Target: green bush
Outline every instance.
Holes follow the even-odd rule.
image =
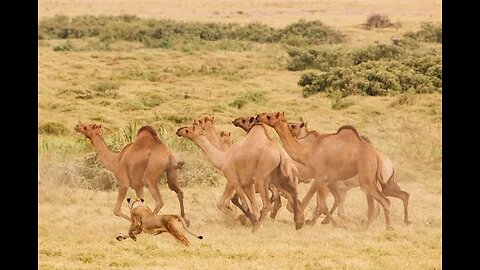
[[[326,71],[333,67],[344,66],[348,66],[352,60],[351,60],[349,55],[345,53],[340,49],[330,50],[309,49],[309,50],[294,49],[290,49],[288,53],[290,60],[288,64],[287,69],[291,71],[296,71],[308,69],[308,68],[321,70]]]
[[[339,92],[342,96],[355,95],[360,95],[381,96],[398,93],[402,93],[408,90],[412,90],[416,93],[430,93],[436,91],[441,93],[441,89],[438,85],[438,78],[426,75],[398,61],[371,61],[363,63],[347,68],[340,67],[332,69],[332,71],[318,75],[313,73],[303,74],[298,83],[303,89],[303,94],[305,97],[320,92]]]
[[[243,107],[250,102],[256,103],[258,104],[262,104],[266,102],[266,98],[262,92],[247,92],[247,93],[236,98],[233,102],[228,105],[239,109]]]
[[[407,37],[423,42],[429,42],[442,43],[442,24],[437,24],[437,25],[429,22],[425,22],[421,24],[421,30],[420,30],[416,32],[408,32],[403,36]]]
[[[260,23],[256,22],[245,25],[241,25],[237,23],[216,23],[182,22],[164,19],[160,20],[148,19],[141,19],[131,15],[113,16],[97,16],[87,15],[70,18],[64,15],[40,20],[38,27],[38,39],[66,39],[92,37],[98,38],[103,42],[117,40],[138,41],[144,43],[145,47],[162,48],[170,48],[175,40],[191,41],[198,40],[210,41],[225,40],[239,40],[269,43],[278,42],[299,46],[306,44],[337,43],[341,42],[345,39],[342,34],[318,21],[309,21],[301,20],[281,29],[276,29]]]
[[[370,61],[374,61],[382,59],[398,59],[402,52],[401,48],[397,46],[393,45],[377,44],[379,45],[372,45],[367,47],[363,49],[358,49],[352,52],[352,60],[355,65],[365,62]]]

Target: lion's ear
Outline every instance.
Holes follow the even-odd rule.
[[[142,204],[144,201],[143,197],[141,200]]]
[[[131,199],[132,198],[127,198],[127,202],[129,203]]]

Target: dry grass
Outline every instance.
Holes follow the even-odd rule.
[[[288,56],[284,47],[277,44],[250,44],[245,51],[218,50],[214,47],[181,50],[145,49],[142,44],[122,41],[111,44],[112,51],[54,51],[52,47],[64,44],[63,40],[41,40],[38,45],[38,107],[39,127],[49,123],[59,123],[68,129],[61,135],[38,134],[40,171],[43,177],[38,191],[38,256],[40,269],[223,269],[227,267],[265,269],[441,269],[442,257],[442,94],[390,97],[348,97],[353,104],[340,110],[332,110],[332,99],[322,94],[303,98],[297,82],[302,72],[287,71]],[[285,111],[288,120],[304,119],[311,128],[323,132],[335,132],[340,125],[351,124],[372,140],[376,147],[389,156],[397,167],[399,185],[411,194],[411,226],[403,226],[403,207],[399,200],[391,199],[395,232],[386,232],[384,214],[378,217],[369,231],[362,230],[366,215],[366,199],[359,189],[352,190],[347,200],[348,219],[338,219],[345,229],[320,224],[295,231],[291,214],[282,208],[276,221],[267,220],[258,233],[252,234],[249,228],[221,216],[214,206],[222,191],[225,179],[214,170],[196,146],[177,137],[174,133],[177,128],[191,123],[193,119],[207,115],[214,115],[220,130],[230,131],[234,141],[243,136],[244,132],[230,124],[233,118],[266,111]],[[187,164],[182,175],[184,185],[192,178],[207,179],[221,182],[217,187],[205,183],[185,186],[185,209],[194,231],[203,235],[205,240],[191,239],[193,246],[185,249],[168,235],[140,235],[137,242],[127,240],[119,243],[115,239],[116,234],[128,230],[129,223],[112,214],[117,192],[64,187],[48,168],[84,157],[94,149],[72,129],[78,120],[103,124],[108,142],[116,130],[137,121],[138,125],[149,124],[162,129],[160,136]],[[367,46],[376,41],[390,43],[390,36],[418,30],[422,21],[441,22],[441,1],[278,1],[183,1],[177,4],[170,1],[132,1],[53,1],[39,0],[39,18],[60,13],[69,15],[90,14],[136,14],[142,17],[165,17],[183,20],[237,22],[259,21],[279,28],[301,19],[317,19],[342,31],[347,35],[347,47]],[[385,14],[394,22],[400,22],[403,27],[366,31],[359,26],[373,13]],[[178,202],[174,193],[161,183],[160,190],[165,201],[163,213],[179,213]],[[227,105],[249,92],[264,93],[265,103],[248,102],[240,109]],[[84,46],[93,40],[71,40],[74,46]],[[305,194],[308,187],[302,184],[300,194]],[[152,197],[147,193],[147,204],[152,205]],[[312,211],[312,203],[306,211],[308,218]],[[435,49],[441,48],[441,44],[431,44]],[[272,137],[278,139],[274,131],[270,129]],[[114,85],[105,91],[105,85]]]

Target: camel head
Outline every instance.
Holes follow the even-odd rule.
[[[252,127],[257,124],[259,124],[259,122],[253,116],[251,117],[239,117],[233,120],[232,123],[234,125],[243,129],[244,131],[249,132]]]
[[[257,122],[263,123],[271,127],[275,127],[279,122],[286,122],[284,114],[284,112],[275,112],[271,113],[262,113],[257,115],[256,118]]]
[[[210,116],[207,116],[198,120],[194,120],[194,123],[192,124],[200,126],[202,129],[206,130],[210,128],[214,127],[214,116],[208,117]]]
[[[101,127],[103,127],[99,124],[91,124],[87,125],[80,123],[78,123],[75,127],[74,129],[75,131],[84,135],[88,138],[92,138],[95,135],[101,135],[102,133]]]
[[[220,133],[220,137],[221,139],[222,145],[229,145],[227,146],[231,145],[231,133],[226,131],[221,131]]]
[[[306,123],[302,122],[298,123],[290,122],[288,124],[289,129],[294,137],[298,139],[305,137],[308,132],[307,125]]]
[[[189,139],[193,139],[195,137],[206,134],[204,130],[198,125],[191,125],[193,126],[183,127],[179,128],[176,133],[178,137],[184,137]]]

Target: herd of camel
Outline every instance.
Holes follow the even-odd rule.
[[[384,210],[387,230],[393,230],[390,217],[390,201],[385,196],[397,197],[403,201],[404,209],[404,223],[410,224],[408,212],[409,193],[402,191],[396,182],[396,172],[391,160],[375,148],[368,138],[359,134],[353,126],[348,125],[340,127],[336,133],[324,134],[308,129],[305,122],[295,123],[287,122],[284,112],[260,113],[255,117],[240,117],[232,121],[235,126],[243,129],[246,133],[244,137],[232,143],[230,139],[231,132],[219,131],[215,128],[214,117],[206,117],[194,121],[192,125],[179,128],[175,134],[193,141],[203,151],[212,165],[224,175],[227,181],[223,194],[215,206],[226,215],[233,214],[230,201],[244,213],[240,219],[244,225],[247,218],[251,221],[253,231],[257,231],[262,221],[270,213],[270,218],[275,218],[281,206],[281,196],[288,200],[287,209],[292,213],[296,229],[301,229],[304,224],[314,224],[323,213],[326,217],[322,222],[339,226],[332,214],[338,206],[338,216],[345,216],[344,202],[348,189],[359,186],[366,195],[368,207],[366,229],[370,226],[375,217],[380,214],[380,205]],[[115,215],[132,221],[130,217],[122,212],[121,207],[129,187],[134,190],[138,198],[144,198],[144,187],[146,186],[155,200],[154,215],[160,211],[164,203],[157,184],[158,179],[166,172],[168,187],[178,195],[181,215],[189,226],[190,222],[185,216],[183,200],[184,194],[178,183],[179,174],[184,163],[177,160],[176,156],[159,138],[155,130],[150,126],[143,126],[138,130],[136,139],[124,147],[119,154],[111,152],[102,137],[101,124],[79,124],[74,129],[91,141],[103,166],[114,174],[119,186],[117,200],[113,211]],[[305,222],[304,212],[309,202],[316,193],[316,206],[312,219]],[[310,188],[301,202],[297,190],[298,183],[310,183]],[[271,127],[278,133],[282,144],[277,143],[268,135],[267,126]],[[326,198],[329,191],[335,199],[332,208],[328,209]],[[260,211],[254,194],[259,192],[263,205]]]

